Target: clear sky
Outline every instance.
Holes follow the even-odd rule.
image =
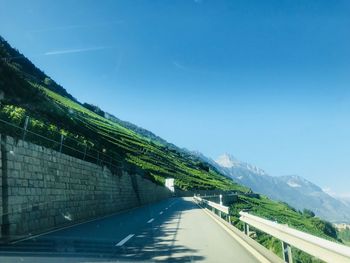
[[[118,117],[148,129],[178,146],[200,151],[213,159],[226,151],[240,159],[254,164],[273,175],[297,174],[340,195],[350,192],[350,1],[346,0],[226,0],[156,0],[142,1],[36,0],[30,1],[0,0],[0,34],[79,100],[95,104]]]

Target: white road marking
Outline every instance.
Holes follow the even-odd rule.
[[[146,222],[149,223],[150,223],[154,221],[154,218],[153,218],[148,221]]]
[[[14,244],[16,244],[25,241],[40,237],[46,235],[56,232],[66,229],[73,228],[73,227],[85,224],[96,221],[106,218],[109,218],[120,214],[127,213],[133,210],[136,210],[141,207],[135,207],[126,210],[117,212],[107,215],[103,216],[90,220],[74,224],[64,227],[56,229],[39,234],[35,235],[22,239],[15,241],[9,243]]]
[[[117,242],[116,246],[122,246],[130,239],[135,235],[133,234],[131,234],[129,235],[123,239],[118,243]]]

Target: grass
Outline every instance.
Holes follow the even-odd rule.
[[[239,212],[243,210],[248,210],[250,213],[269,220],[275,221],[281,224],[286,224],[290,227],[334,242],[339,242],[336,231],[331,225],[331,224],[316,217],[311,217],[301,212],[294,209],[287,204],[280,202],[273,201],[264,196],[260,196],[260,198],[254,198],[242,195],[240,195],[237,201],[231,205],[230,212],[232,221],[239,229],[243,230],[243,224],[239,220]],[[256,240],[263,245],[281,257],[282,257],[282,250],[280,241],[262,232],[256,231],[257,235]],[[294,262],[318,263],[323,261],[321,261],[297,249],[293,248],[293,252]]]
[[[171,177],[175,178],[175,185],[183,190],[198,189],[219,189],[228,190],[247,191],[247,189],[235,183],[219,174],[213,169],[205,170],[202,167],[199,160],[195,160],[182,152],[171,149],[165,145],[150,140],[137,133],[99,115],[73,100],[50,90],[44,83],[31,78],[26,81],[26,91],[31,90],[31,93],[36,94],[39,99],[33,103],[30,97],[21,96],[21,88],[15,93],[21,97],[20,102],[14,98],[7,99],[1,110],[1,116],[22,126],[26,115],[30,116],[30,125],[29,129],[38,133],[43,133],[44,136],[53,136],[55,132],[59,131],[69,137],[79,141],[82,147],[87,144],[99,151],[103,149],[114,158],[118,158],[129,165],[135,166],[141,170],[154,181],[160,183],[164,183],[164,178]],[[18,66],[14,69],[10,69],[17,74],[21,67]],[[56,135],[55,140],[59,139]]]
[[[339,230],[338,229],[338,234],[339,238],[343,240],[344,244],[348,245],[349,247],[350,245],[350,228],[346,227],[345,229]]]
[[[214,168],[207,164],[203,164],[201,160],[185,151],[163,141],[153,140],[104,117],[85,107],[74,99],[67,91],[53,81],[24,57],[8,61],[0,60],[0,90],[5,91],[5,99],[1,102],[0,117],[22,126],[26,116],[30,116],[29,130],[33,131],[58,141],[61,133],[66,136],[65,143],[82,150],[87,147],[91,150],[105,151],[109,155],[125,164],[130,172],[139,172],[160,184],[164,184],[165,178],[170,177],[175,178],[175,186],[184,190],[211,189],[233,190],[244,193],[250,190],[219,174]],[[238,201],[231,206],[231,214],[233,222],[241,229],[242,226],[238,219],[238,212],[246,208],[252,213],[262,217],[284,223],[303,231],[335,241],[337,237],[327,223],[317,218],[310,217],[295,210],[286,204],[272,201],[265,197],[254,198],[240,195]],[[280,241],[258,232],[257,240],[281,256]],[[0,40],[0,58],[17,57],[21,55],[5,42]],[[320,262],[302,252],[295,251],[295,262]],[[17,131],[0,125],[0,132],[20,136]],[[27,135],[27,139],[46,146],[44,141],[39,141]]]

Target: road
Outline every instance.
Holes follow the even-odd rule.
[[[38,263],[45,262],[213,262],[217,263],[224,262],[237,262],[241,263],[260,262],[235,240],[230,234],[202,209],[192,202],[192,198],[172,198],[160,202],[70,227],[39,236],[10,245],[0,247],[0,261],[5,263],[22,262]]]

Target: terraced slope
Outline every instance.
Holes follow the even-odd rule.
[[[65,143],[74,148],[78,148],[83,151],[86,144],[92,150],[103,152],[117,160],[130,170],[137,169],[155,181],[163,183],[165,177],[173,177],[177,187],[185,190],[194,189],[217,189],[247,191],[248,190],[216,172],[209,164],[203,164],[200,160],[169,144],[157,140],[153,140],[100,115],[84,106],[72,97],[67,91],[57,84],[41,71],[34,66],[31,62],[18,52],[10,47],[5,40],[0,39],[0,55],[2,59],[0,63],[0,88],[4,93],[4,97],[1,103],[1,118],[21,126],[23,126],[26,116],[30,116],[28,129],[58,141],[60,133],[65,135]]]
[[[114,166],[129,170],[129,172],[138,172],[160,184],[164,183],[164,178],[173,177],[178,188],[185,190],[212,189],[233,190],[240,192],[239,201],[232,205],[231,213],[235,223],[240,227],[237,217],[240,210],[249,209],[252,213],[284,223],[313,234],[335,240],[337,236],[331,225],[319,219],[297,211],[286,204],[274,201],[262,196],[254,198],[243,195],[250,190],[234,182],[230,179],[222,175],[211,165],[200,160],[196,155],[181,149],[169,143],[149,132],[132,124],[101,114],[102,110],[95,109],[90,105],[82,104],[74,98],[62,87],[35,66],[26,58],[7,43],[4,39],[0,37],[0,119],[22,127],[25,122],[26,116],[30,116],[28,130],[52,139],[48,141],[27,132],[26,139],[48,147],[58,147],[61,135],[64,135],[65,153],[83,158],[81,153],[86,150],[91,156],[98,151],[105,154],[97,155],[99,160],[105,161],[105,163],[112,162]],[[267,247],[280,253],[280,245],[278,241],[258,232],[257,239]],[[0,132],[21,138],[24,132],[0,122]],[[296,262],[318,262],[317,260],[298,252]],[[72,148],[80,150],[76,153]],[[92,157],[90,161],[96,161]]]

